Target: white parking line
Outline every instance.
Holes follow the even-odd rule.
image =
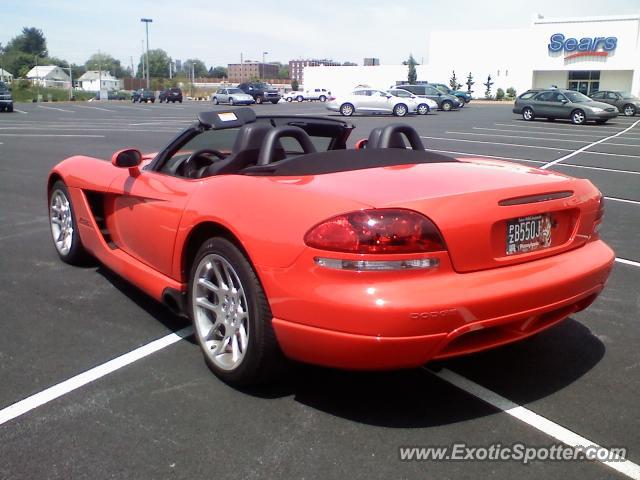
[[[568,133],[546,132],[533,132],[530,130],[523,130],[503,129],[499,129],[483,127],[476,127],[472,127],[473,130],[494,131],[502,132],[525,133],[535,133],[547,135],[567,136],[576,137],[586,137],[591,138],[596,137],[600,137],[603,135],[597,133],[589,135],[576,134],[572,132]]]
[[[148,356],[173,344],[192,334],[192,327],[190,326],[167,335],[93,368],[26,398],[0,410],[0,425],[5,423],[66,394],[130,364]]]
[[[54,110],[69,113],[76,113],[75,111],[62,109],[61,108],[51,107],[46,106],[38,105],[38,108],[45,109]]]
[[[608,457],[612,458],[611,452],[592,441],[534,412],[511,401],[504,397],[446,368],[436,372],[423,367],[425,371],[496,408],[501,411],[521,421],[539,431],[571,447],[582,447],[593,446],[609,453]],[[634,480],[640,480],[640,466],[628,460],[596,460]]]
[[[546,169],[561,162],[578,154],[584,152],[588,149],[594,146],[605,142],[610,139],[617,137],[622,134],[634,128],[640,121],[639,119],[625,129],[619,132],[582,147],[569,154],[559,158],[540,167],[542,169]],[[598,154],[605,154],[602,152],[587,152],[585,153]],[[619,155],[627,157],[631,155]],[[607,154],[610,155],[616,155],[614,154]],[[635,155],[630,157],[636,157]]]
[[[14,112],[17,112],[23,114],[28,114],[28,112],[14,108]]]
[[[533,137],[517,135],[518,136],[510,135],[499,134],[479,133],[465,132],[449,131],[445,131],[445,134],[471,135],[477,136],[494,137],[501,137],[523,139],[530,139],[548,141],[561,142],[584,143],[584,140],[558,139],[552,139],[541,137]],[[456,138],[451,140],[457,140]]]
[[[640,267],[640,262],[630,260],[616,257],[616,259],[615,260],[620,263],[629,265],[637,267]]]
[[[633,200],[627,199],[618,198],[614,197],[605,196],[604,198],[608,200],[617,201],[617,202],[634,204],[639,205],[640,205],[640,201]]]
[[[0,136],[7,137],[77,137],[100,138],[105,138],[105,135],[99,135],[77,134],[20,134],[0,133]]]
[[[115,111],[99,107],[89,106],[79,105],[75,105],[76,107],[80,108],[93,109],[108,112],[112,113]]]
[[[540,146],[526,145],[520,144],[504,143],[485,141],[474,140],[458,139],[452,139],[448,137],[440,137],[422,136],[419,138],[427,139],[442,140],[459,142],[463,142],[485,144],[496,145],[511,146],[525,148],[530,148],[550,150],[561,151],[568,151],[573,152],[573,149],[559,148]]]
[[[567,131],[571,130],[573,131],[577,130],[584,133],[592,131],[604,130],[607,131],[619,129],[620,127],[611,125],[609,126],[597,126],[589,125],[582,129],[578,126],[571,124],[564,124],[560,123],[548,124],[550,126],[543,126],[523,122],[520,124],[512,124],[496,123],[493,125],[533,129],[550,129],[554,131],[564,130]],[[626,122],[625,125],[629,125]]]

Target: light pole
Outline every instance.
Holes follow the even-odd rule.
[[[141,20],[140,21],[145,23],[146,35],[146,67],[147,67],[146,71],[147,75],[147,90],[151,89],[150,88],[150,83],[149,60],[149,41],[148,24],[152,22],[153,22],[153,20],[149,18],[141,18]]]
[[[265,59],[266,55],[270,52],[263,51],[262,54],[262,78],[264,79],[265,75],[266,77],[265,70]]]

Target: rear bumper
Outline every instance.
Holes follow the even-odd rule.
[[[452,271],[414,273],[401,272],[394,275],[376,272],[364,275],[312,267],[303,278],[301,269],[295,266],[285,271],[267,273],[265,284],[274,315],[273,325],[284,354],[299,361],[346,369],[393,369],[419,366],[429,361],[477,352],[522,339],[548,328],[589,305],[603,289],[614,260],[613,252],[601,241],[594,241],[578,249],[555,256],[523,264],[477,272],[461,274]],[[274,288],[271,280],[277,281],[281,288]],[[313,260],[304,256],[297,263]]]

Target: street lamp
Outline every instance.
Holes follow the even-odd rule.
[[[265,56],[270,52],[264,51],[262,53],[262,77],[263,79],[266,77],[265,68]]]
[[[148,24],[152,22],[153,22],[153,20],[149,18],[141,18],[140,21],[145,23],[146,35],[146,57],[147,89],[148,90],[150,89],[149,58],[149,43]]]

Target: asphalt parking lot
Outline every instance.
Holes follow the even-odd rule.
[[[16,114],[0,114],[0,297],[4,330],[0,345],[0,479],[62,478],[89,479],[232,478],[532,478],[640,478],[640,418],[638,411],[640,360],[640,118],[619,117],[604,125],[574,126],[566,122],[524,121],[506,105],[471,104],[460,111],[397,120],[387,116],[355,116],[351,144],[376,127],[398,120],[416,127],[428,149],[456,156],[483,156],[537,166],[592,180],[607,198],[603,237],[616,251],[617,260],[607,288],[591,307],[546,332],[514,345],[412,371],[361,374],[303,366],[273,387],[247,392],[236,391],[216,379],[207,368],[185,322],[101,266],[74,268],[59,262],[49,236],[45,187],[48,170],[63,158],[80,153],[106,159],[126,145],[157,152],[200,111],[214,108],[207,102],[137,105],[113,102],[75,104],[16,105]],[[399,446],[445,446],[457,441],[476,446],[523,444],[534,446],[587,443],[628,448],[628,461],[616,470],[600,462],[534,462],[526,466],[516,462],[474,461],[400,462]],[[254,106],[259,114],[334,115],[317,102]],[[97,366],[94,377],[75,377]],[[106,363],[127,354],[122,362]]]

